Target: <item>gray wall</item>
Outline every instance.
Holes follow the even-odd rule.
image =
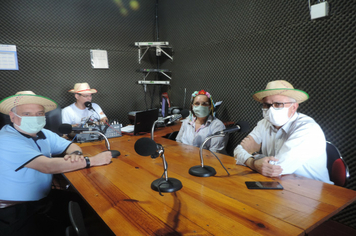
[[[156,58],[147,55],[140,66],[138,62],[138,52],[133,43],[143,41],[153,41],[155,37],[155,0],[139,1],[140,7],[136,10],[130,8],[129,1],[125,0],[119,6],[115,0],[70,0],[52,1],[44,0],[28,1],[24,0],[14,1],[0,1],[0,44],[16,44],[18,52],[19,71],[0,71],[0,97],[2,98],[12,95],[21,90],[31,90],[37,94],[47,96],[57,101],[60,106],[64,107],[74,102],[74,96],[66,91],[73,88],[75,83],[82,82],[88,82],[91,87],[97,89],[98,93],[94,95],[93,101],[99,104],[110,119],[117,119],[126,125],[129,121],[127,115],[129,111],[146,109],[143,87],[136,82],[144,76],[136,70],[144,66],[148,67],[156,63]],[[109,69],[92,69],[90,59],[90,49],[97,49],[108,50]],[[151,106],[152,86],[147,93],[147,106]],[[158,98],[153,104],[158,105]],[[155,89],[157,97],[159,89]]]
[[[174,62],[164,62],[160,67],[172,70],[172,78],[171,100],[182,104],[185,88],[187,88],[186,107],[192,91],[204,89],[212,93],[214,101],[224,101],[217,115],[224,121],[248,121],[252,129],[262,117],[262,112],[258,103],[252,99],[252,93],[264,89],[268,81],[283,79],[292,83],[296,88],[308,92],[310,99],[300,105],[299,111],[313,117],[320,125],[324,131],[327,139],[337,145],[350,168],[351,178],[348,188],[356,189],[356,162],[355,127],[356,113],[354,108],[356,87],[356,13],[356,2],[330,0],[330,17],[311,21],[308,8],[308,1],[287,1],[281,0],[269,1],[252,0],[248,1],[238,0],[201,1],[181,0],[159,1],[159,24],[160,40],[169,41],[174,50]],[[356,206],[353,204],[334,218],[343,223],[356,228],[355,210]],[[233,134],[229,142],[228,151],[232,154],[234,148],[246,134]]]

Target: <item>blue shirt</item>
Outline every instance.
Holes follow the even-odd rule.
[[[46,129],[42,129],[42,131],[38,133],[38,139],[36,140],[29,136],[21,133],[11,126],[6,124],[0,131],[0,200],[25,201],[34,201],[39,200],[47,196],[51,188],[52,174],[45,174],[34,169],[23,167],[37,157],[42,155],[49,157],[63,153],[71,143],[69,141]]]

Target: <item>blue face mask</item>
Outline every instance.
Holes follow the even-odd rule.
[[[27,133],[31,134],[35,134],[42,130],[46,123],[46,119],[45,116],[20,116],[15,113],[14,113],[17,117],[21,118],[21,122],[20,126],[13,124],[16,126],[20,129]]]
[[[196,117],[202,118],[203,117],[207,117],[209,115],[210,111],[210,107],[206,106],[193,106],[193,111]]]

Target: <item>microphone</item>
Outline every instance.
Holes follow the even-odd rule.
[[[181,118],[185,119],[189,114],[189,110],[185,109],[176,114],[170,116],[170,120],[166,123],[169,124],[170,124]]]
[[[224,134],[232,133],[238,131],[244,132],[248,131],[249,127],[249,126],[248,122],[242,121],[237,123],[233,126],[217,132],[212,135],[207,137],[202,144],[199,151],[201,161],[201,165],[194,166],[189,169],[189,174],[194,175],[192,176],[205,177],[213,176],[217,173],[216,172],[214,168],[210,166],[204,166],[204,162],[202,152],[203,154],[203,148],[206,142],[212,138],[217,137],[223,137],[226,135]]]
[[[189,114],[189,110],[185,109],[183,110],[178,113],[176,113],[174,114],[163,118],[163,120],[170,119],[174,119],[174,121],[171,121],[171,123],[181,118],[186,118]]]
[[[83,104],[90,110],[94,110],[95,111],[92,106],[92,103],[88,101]]]
[[[181,118],[186,118],[189,114],[189,110],[185,109],[181,111],[180,110],[180,114],[176,114],[162,118],[164,119],[162,120],[171,119],[167,124],[170,124],[177,120]],[[155,121],[152,126],[151,133],[151,139],[154,140],[154,129],[156,124],[159,120],[159,119]]]
[[[139,139],[135,142],[134,148],[137,154],[141,155],[142,156],[148,156],[152,155],[157,152],[158,156],[161,155],[163,163],[164,169],[164,174],[165,178],[162,177],[153,181],[151,184],[151,189],[160,193],[163,192],[174,192],[180,190],[182,187],[182,183],[178,179],[172,178],[168,178],[168,170],[167,172],[168,167],[164,154],[164,150],[162,145],[157,143],[153,140],[149,138],[144,137]]]
[[[229,127],[221,131],[219,131],[213,134],[214,135],[224,134],[229,133],[238,132],[236,131],[247,132],[249,130],[249,126],[248,122],[244,121],[239,121],[241,122],[238,122],[234,125],[231,127]]]
[[[76,133],[79,133],[85,131],[97,131],[97,128],[95,127],[89,127],[85,128],[81,127],[72,127],[72,125],[68,124],[61,124],[58,129],[60,133],[64,134],[68,134],[72,132],[72,131]]]
[[[136,153],[142,156],[149,156],[155,153],[157,149],[157,145],[155,141],[149,138],[144,137],[146,138],[141,138],[137,140],[134,146]]]

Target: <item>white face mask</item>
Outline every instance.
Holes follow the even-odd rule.
[[[42,130],[46,123],[46,119],[45,116],[20,116],[15,113],[14,113],[17,117],[21,118],[21,122],[20,126],[19,126],[14,123],[15,127],[16,126],[25,132],[31,134],[35,134]]]
[[[263,117],[273,125],[277,127],[280,127],[287,123],[290,118],[289,119],[288,114],[289,108],[285,108],[277,110],[272,107],[268,108],[270,109],[262,109],[263,111]]]
[[[209,115],[210,111],[210,107],[206,106],[193,106],[193,111],[195,115],[196,116],[200,118],[203,117],[207,117]]]

